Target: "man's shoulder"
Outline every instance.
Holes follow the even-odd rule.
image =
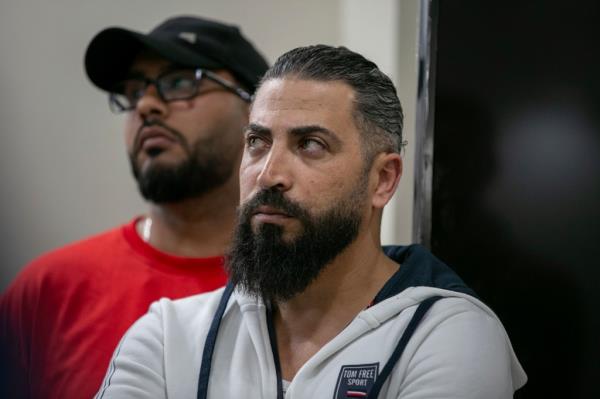
[[[135,351],[142,347],[146,347],[148,339],[152,338],[152,342],[164,347],[166,352],[173,353],[178,352],[184,348],[196,348],[204,342],[214,316],[219,304],[224,287],[216,290],[179,299],[162,298],[152,303],[148,312],[134,323],[125,336],[125,349]],[[194,354],[186,353],[185,357]]]
[[[419,305],[427,300],[438,296],[440,300],[434,301],[433,307],[426,313],[430,316],[435,315],[431,321],[435,324],[441,323],[445,320],[459,314],[468,314],[485,319],[492,319],[500,325],[500,323],[493,311],[486,305],[477,298],[465,293],[446,289],[428,286],[407,287],[399,293],[387,298],[367,309],[364,313],[369,313],[368,317],[374,318],[381,323],[393,318],[398,320],[403,323],[410,319]]]
[[[212,291],[198,294],[178,299],[162,298],[152,304],[150,308],[150,313],[159,313],[162,319],[169,318],[181,321],[184,325],[196,322],[205,323],[206,319],[211,320],[221,300],[225,286]]]
[[[97,266],[105,262],[106,258],[119,251],[119,247],[123,246],[125,242],[123,231],[125,226],[122,225],[51,250],[34,259],[21,270],[9,288],[13,290],[19,287],[23,289],[32,285],[36,291],[40,286],[56,279],[76,279],[83,270],[93,270],[99,273],[103,272]]]
[[[33,260],[25,268],[44,269],[58,264],[63,266],[72,262],[79,264],[84,259],[87,261],[95,259],[94,256],[106,256],[109,252],[114,252],[117,248],[124,240],[123,229],[126,227],[122,225],[67,244],[44,253]]]
[[[377,320],[383,334],[388,336],[397,334],[397,343],[405,339],[404,334],[413,320],[420,305],[430,298],[440,297],[423,315],[416,327],[410,334],[398,365],[402,378],[391,377],[392,385],[401,392],[408,381],[420,381],[425,389],[429,380],[427,376],[434,370],[446,370],[436,383],[449,392],[454,392],[453,397],[472,397],[464,393],[475,387],[488,394],[477,397],[502,397],[497,392],[504,392],[506,388],[495,386],[500,380],[501,384],[510,382],[510,387],[518,388],[526,382],[526,376],[514,352],[507,334],[501,322],[490,308],[478,299],[465,293],[433,287],[418,286],[408,288],[402,292],[368,309],[370,319]],[[456,366],[476,363],[477,369]]]

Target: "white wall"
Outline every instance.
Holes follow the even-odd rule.
[[[417,59],[419,0],[378,0],[374,1],[346,0],[341,3],[341,42],[349,48],[362,54],[376,63],[394,82],[405,114],[403,135],[408,144],[404,156],[404,173],[397,191],[391,203],[385,208],[382,226],[382,244],[410,243],[412,239],[412,220],[413,206],[415,125],[417,86]]]
[[[347,46],[366,55],[378,64],[396,80],[407,116],[407,136],[411,144],[412,115],[414,111],[414,77],[410,75],[414,62],[412,53],[399,57],[399,46],[414,42],[409,28],[405,38],[399,38],[399,16],[406,18],[409,14],[401,11],[401,6],[414,4],[417,0],[333,1],[308,0],[298,1],[264,0],[241,1],[229,0],[210,1],[106,0],[92,2],[76,0],[20,0],[2,4],[0,10],[0,180],[2,184],[0,208],[0,252],[2,256],[0,275],[0,292],[11,281],[22,266],[44,251],[122,223],[145,210],[129,171],[121,134],[122,118],[109,112],[105,95],[91,85],[84,74],[82,62],[86,45],[97,32],[112,24],[146,31],[169,16],[180,14],[198,14],[238,24],[271,61],[286,50],[301,45],[320,43]],[[412,153],[408,150],[406,172],[400,191],[399,200],[387,213],[383,239],[387,242],[410,241],[412,205]]]

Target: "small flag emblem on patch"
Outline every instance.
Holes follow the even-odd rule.
[[[334,395],[334,399],[359,398],[366,398],[378,374],[379,363],[371,363],[373,364],[351,365],[342,366],[338,378]]]

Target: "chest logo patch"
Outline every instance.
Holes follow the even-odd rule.
[[[373,364],[351,365],[342,365],[338,378],[333,399],[360,398],[366,398],[378,374],[379,363],[371,363]]]

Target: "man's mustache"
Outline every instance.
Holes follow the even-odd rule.
[[[269,206],[277,209],[292,217],[300,218],[304,218],[308,217],[308,212],[297,203],[286,198],[281,191],[275,188],[270,189],[264,189],[260,191],[242,205],[240,211],[242,219],[250,218],[256,209],[261,206]]]
[[[183,146],[186,151],[189,151],[189,144],[187,140],[183,134],[177,130],[171,127],[165,123],[158,119],[143,119],[141,126],[138,129],[134,138],[133,154],[137,155],[141,149],[141,142],[140,137],[143,129],[148,127],[157,126],[167,131]]]

